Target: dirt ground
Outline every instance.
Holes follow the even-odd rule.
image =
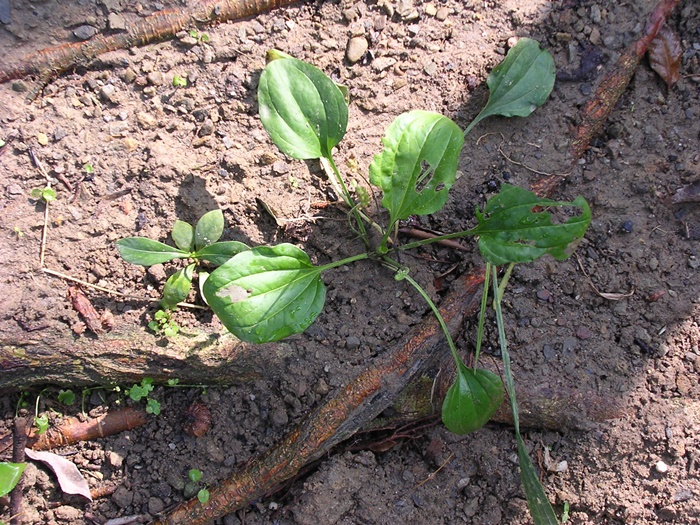
[[[0,157],[1,224],[0,337],[26,330],[52,331],[80,339],[71,329],[79,319],[66,297],[68,282],[40,272],[39,251],[44,214],[29,193],[46,182],[27,154],[31,147],[45,167],[58,196],[52,205],[44,266],[96,285],[155,300],[174,264],[147,271],[119,259],[113,243],[124,236],[142,235],[165,242],[175,219],[194,221],[209,209],[222,208],[228,225],[224,239],[251,243],[296,242],[320,264],[361,251],[339,206],[311,207],[329,200],[328,184],[318,166],[285,158],[268,139],[257,117],[256,88],[267,50],[274,47],[313,63],[350,89],[350,124],[337,156],[344,173],[362,185],[385,128],[399,113],[416,108],[441,112],[465,127],[487,99],[486,74],[504,55],[510,36],[535,37],[553,54],[560,75],[550,100],[527,119],[489,119],[467,136],[456,183],[446,208],[420,224],[443,233],[472,227],[475,208],[504,181],[527,187],[544,172],[566,178],[557,198],[585,197],[592,206],[593,222],[575,257],[560,264],[549,258],[516,268],[506,297],[505,312],[518,385],[595,394],[623,407],[609,420],[606,413],[571,414],[577,428],[525,429],[525,438],[556,511],[570,505],[569,524],[700,524],[700,288],[697,202],[673,206],[668,200],[677,190],[700,179],[700,5],[694,0],[682,0],[668,23],[683,41],[681,80],[670,90],[644,61],[592,149],[576,164],[567,155],[570,132],[584,103],[627,44],[638,37],[655,2],[507,0],[343,1],[300,3],[247,20],[204,29],[208,43],[185,35],[162,43],[110,53],[51,82],[33,104],[24,101],[31,79],[0,85],[0,138],[9,142]],[[62,494],[52,474],[40,464],[27,465],[22,524],[99,524],[124,515],[147,521],[197,492],[187,481],[188,469],[199,469],[210,487],[272,444],[324,398],[345,383],[427,313],[418,296],[369,262],[323,274],[329,294],[324,312],[306,333],[284,342],[284,358],[262,379],[213,388],[155,388],[163,412],[138,429],[58,450],[80,467],[92,488],[117,487],[91,502]],[[494,424],[462,438],[436,425],[384,452],[348,450],[327,457],[317,468],[275,494],[216,522],[224,524],[530,524],[519,476],[512,427]],[[11,0],[11,22],[0,26],[2,61],[15,61],[27,52],[102,32],[116,32],[156,9],[175,6],[179,2],[141,3],[134,0]],[[455,276],[479,262],[472,245],[467,253],[431,246],[410,260],[415,275],[437,299]],[[97,308],[113,313],[115,327],[141,326],[145,337],[157,303],[125,301],[85,288]],[[194,399],[209,406],[213,427],[201,438],[183,433],[182,413]],[[85,409],[93,414],[128,400],[110,387],[87,392]],[[217,321],[197,310],[179,309],[175,318],[185,335]],[[41,393],[40,410],[75,415],[82,409],[58,404],[56,387]],[[1,398],[2,434],[9,431],[20,397],[15,392]],[[364,34],[369,50],[353,65],[345,57],[349,38]],[[467,352],[475,337],[474,320],[466,324],[459,345]],[[291,223],[281,228],[261,205],[262,201]],[[39,389],[29,389],[25,398],[30,418]],[[492,320],[487,327],[490,355],[496,355]],[[189,79],[187,87],[173,87],[175,75]]]

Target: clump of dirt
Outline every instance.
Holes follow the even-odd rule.
[[[567,157],[569,131],[605,71],[642,31],[654,1],[623,4],[611,1],[501,2],[399,0],[374,2],[344,1],[293,5],[247,20],[198,29],[209,41],[183,33],[171,41],[110,53],[49,83],[33,104],[23,102],[32,82],[21,80],[0,86],[1,189],[2,259],[0,334],[4,341],[53,337],[83,345],[92,335],[73,331],[80,319],[66,296],[69,283],[40,271],[39,257],[44,211],[28,194],[48,181],[30,160],[30,150],[39,159],[59,197],[51,204],[44,266],[83,281],[148,301],[126,300],[85,288],[98,310],[112,312],[115,331],[141,329],[144,342],[156,339],[146,328],[171,265],[147,270],[124,263],[113,248],[117,239],[138,234],[165,242],[176,218],[192,222],[211,209],[222,208],[228,224],[224,239],[256,244],[285,241],[299,244],[320,264],[362,251],[318,166],[286,159],[269,141],[257,117],[256,88],[267,50],[274,47],[315,64],[351,91],[350,125],[336,157],[350,180],[368,188],[365,175],[385,129],[400,112],[415,109],[438,111],[465,127],[487,100],[486,74],[504,56],[510,36],[536,37],[553,55],[561,75],[548,103],[526,119],[491,119],[468,135],[447,208],[420,222],[427,228],[446,233],[473,226],[475,209],[505,181],[527,187],[544,173],[563,177],[560,199],[583,195],[592,206],[594,221],[574,256],[561,264],[548,259],[515,268],[504,302],[518,385],[561,395],[586,393],[604,400],[602,409],[571,416],[576,428],[528,429],[524,435],[552,503],[576,524],[699,523],[700,509],[700,279],[694,203],[668,204],[677,190],[699,180],[700,152],[700,10],[692,0],[682,1],[667,24],[680,35],[683,51],[680,80],[671,90],[643,63],[593,148],[576,164]],[[62,449],[101,495],[91,503],[63,494],[47,469],[31,462],[26,469],[22,524],[92,524],[134,514],[151,520],[206,485],[211,487],[280,439],[294,424],[420,322],[427,310],[418,297],[385,270],[367,262],[324,274],[329,296],[322,316],[303,334],[259,351],[268,364],[265,376],[234,378],[225,387],[157,387],[152,395],[162,408],[144,427]],[[472,435],[456,437],[437,425],[384,451],[347,449],[324,460],[318,468],[250,508],[222,518],[221,523],[353,524],[358,523],[529,523],[511,428],[494,424]],[[12,2],[11,23],[0,25],[0,45],[13,60],[28,51],[86,36],[93,30],[118,32],[155,8],[135,2]],[[410,259],[413,274],[437,300],[457,275],[479,262],[478,254],[431,246]],[[176,316],[183,338],[161,343],[175,353],[202,329],[223,330],[209,314],[180,308]],[[196,400],[211,411],[211,429],[199,438],[183,432],[183,413]],[[128,400],[110,387],[85,392],[84,409],[93,414]],[[52,388],[41,395],[39,408],[74,415],[81,408],[62,406]],[[1,398],[4,433],[10,430],[20,396],[9,394]],[[367,47],[353,64],[346,60],[348,42],[362,37]],[[464,326],[461,347],[468,351],[476,330],[474,320]],[[495,324],[488,322],[488,352],[498,359]],[[205,473],[201,485],[188,484],[187,472],[194,467]],[[32,390],[21,409],[32,416],[37,392]],[[188,79],[185,88],[172,85],[174,76]],[[622,410],[605,412],[605,399]]]

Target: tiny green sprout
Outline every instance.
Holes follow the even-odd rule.
[[[71,406],[75,403],[76,399],[75,393],[71,390],[64,390],[60,389],[58,396],[58,401],[65,405]]]
[[[172,318],[172,314],[170,310],[162,310],[162,309],[155,312],[154,319],[148,323],[148,327],[157,334],[162,335],[168,338],[171,338],[177,335],[179,331],[179,327],[176,322]]]
[[[147,413],[155,415],[159,415],[161,411],[161,407],[160,403],[156,400],[152,398],[148,398],[147,400],[146,411]]]
[[[48,417],[46,414],[40,415],[42,416],[36,415],[34,418],[34,424],[37,429],[37,434],[41,435],[41,434],[45,433],[48,429],[49,423]]]
[[[205,33],[201,33],[196,30],[190,30],[188,35],[192,38],[196,39],[199,43],[207,43],[210,41],[210,37]]]
[[[83,166],[83,170],[88,174],[92,174],[94,173],[94,169],[93,166],[89,163],[85,163]]]
[[[36,188],[31,191],[30,196],[34,199],[38,200],[42,200],[47,203],[56,200],[57,196],[55,190],[48,186],[42,188]]]
[[[173,86],[177,88],[182,87],[184,87],[183,88],[187,86],[187,80],[185,77],[178,75],[174,75],[173,80]]]
[[[6,142],[4,140],[0,139],[0,148],[4,147],[6,144]]]
[[[570,517],[569,514],[570,509],[570,505],[568,501],[565,501],[563,507],[563,512],[561,517],[561,521],[562,525],[568,523]]]
[[[130,388],[125,390],[125,392],[131,399],[135,401],[139,401],[147,397],[153,390],[153,379],[146,377],[142,379],[141,384],[134,384]]]
[[[17,238],[21,238],[24,236],[24,232],[18,227],[16,225],[13,229],[13,232],[16,234]]]
[[[210,498],[210,494],[208,490],[205,488],[198,490],[197,496],[197,500],[198,499],[200,503],[204,504],[208,502]]]
[[[202,479],[203,475],[201,471],[197,469],[190,469],[188,472],[188,476],[189,480],[196,483]]]
[[[174,379],[170,379],[167,381],[167,385],[173,387],[178,385],[179,383],[179,379],[175,378]]]

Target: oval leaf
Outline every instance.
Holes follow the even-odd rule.
[[[188,222],[177,220],[173,226],[172,235],[173,240],[178,248],[189,252],[194,251],[194,228]]]
[[[503,184],[500,192],[488,201],[483,212],[476,211],[479,225],[470,231],[479,236],[478,246],[483,258],[494,265],[522,262],[531,262],[544,255],[548,254],[559,260],[567,259],[574,244],[584,236],[592,216],[586,200],[580,196],[570,203],[541,199],[531,192],[515,186]],[[579,208],[580,214],[570,218],[565,222],[553,224],[549,213],[543,209],[551,207],[568,207]]]
[[[220,238],[223,233],[224,225],[224,218],[221,210],[212,210],[201,217],[195,226],[194,237],[195,248],[199,250],[216,242]]]
[[[249,247],[243,243],[236,241],[226,241],[222,242],[218,242],[205,247],[193,254],[193,257],[206,260],[217,266],[219,266],[223,264],[236,254],[249,249]]]
[[[194,272],[195,264],[191,264],[184,268],[179,270],[169,277],[163,289],[163,297],[159,304],[166,309],[175,309],[177,304],[185,300],[189,293]]]
[[[263,125],[278,148],[290,157],[300,159],[313,159],[330,156],[331,151],[342,139],[345,133],[348,119],[348,108],[341,90],[321,70],[300,60],[292,58],[278,58],[267,65],[261,76],[258,89],[259,113]]]
[[[504,397],[504,389],[503,384],[499,376],[487,370],[480,369],[474,370],[466,367],[460,363],[457,370],[457,378],[448,391],[442,405],[442,419],[447,429],[456,434],[466,434],[474,431],[484,426],[500,406]]]
[[[516,116],[525,117],[529,115],[546,101],[553,88],[555,80],[555,66],[553,58],[548,51],[541,49],[537,41],[527,38],[521,38],[515,46],[510,49],[505,59],[492,70],[487,79],[490,95],[486,105],[465,131],[465,135],[480,121],[489,116],[498,115],[508,117]]]
[[[203,287],[203,291],[207,302],[229,331],[246,342],[261,343],[279,340],[290,335],[303,332],[321,312],[325,299],[325,287],[320,278],[321,270],[311,264],[307,254],[290,243],[271,247],[259,247],[239,253],[209,275]]]
[[[121,257],[128,262],[144,266],[150,266],[166,262],[174,259],[189,257],[189,252],[184,251],[144,237],[130,237],[121,239],[116,242],[116,247]]]
[[[382,189],[384,196],[381,204],[390,211],[390,224],[414,214],[424,215],[436,212],[445,204],[449,190],[455,181],[458,160],[464,139],[461,129],[451,120],[437,113],[417,110],[402,114],[394,120],[387,130],[382,140],[384,147],[383,151],[375,156],[370,167],[370,181]]]
[[[26,466],[26,463],[18,463],[0,462],[0,497],[7,495],[8,493],[12,491],[19,481]]]

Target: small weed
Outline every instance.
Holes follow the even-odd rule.
[[[54,189],[48,186],[47,186],[43,188],[36,188],[31,191],[30,196],[34,199],[43,201],[48,203],[57,199],[57,195]]]
[[[15,234],[18,239],[22,238],[25,234],[24,233],[19,227],[15,226],[13,229],[14,234]]]
[[[223,233],[224,221],[222,210],[213,210],[202,216],[194,227],[185,221],[176,220],[171,235],[177,248],[143,237],[129,237],[117,241],[116,246],[122,258],[131,263],[145,266],[149,266],[178,259],[192,259],[194,262],[179,270],[169,277],[164,286],[162,299],[160,303],[162,310],[156,313],[149,326],[153,331],[169,336],[175,335],[179,329],[165,310],[175,310],[178,304],[186,299],[190,291],[195,269],[205,261],[215,266],[220,266],[236,254],[249,249],[245,244],[235,241],[218,241]],[[208,272],[198,271],[200,290],[208,276]]]
[[[183,87],[181,88],[183,88],[187,86],[187,78],[178,75],[174,75],[173,80],[173,86],[177,88]]]
[[[197,469],[190,469],[188,472],[188,478],[190,482],[190,491],[196,488],[203,476],[202,472]],[[205,488],[202,488],[197,491],[197,497],[200,503],[204,504],[209,501],[210,495],[209,491]]]
[[[146,400],[146,412],[150,414],[159,415],[161,410],[160,402],[148,396],[154,390],[153,379],[148,377],[142,379],[141,384],[135,384],[125,390],[125,394],[133,400],[138,402],[144,399]]]
[[[58,401],[63,404],[69,406],[75,404],[76,400],[75,393],[71,390],[64,390],[60,389],[58,395]]]
[[[153,320],[148,323],[148,327],[157,334],[170,338],[178,334],[179,330],[179,325],[173,320],[171,311],[159,309],[155,312]]]
[[[201,33],[196,30],[190,30],[189,32],[189,36],[197,40],[198,44],[205,43],[209,43],[210,39],[210,37],[205,33]]]
[[[10,493],[19,481],[26,466],[26,463],[20,463],[0,462],[0,498]]]

